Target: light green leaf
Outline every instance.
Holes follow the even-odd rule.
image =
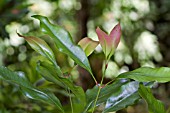
[[[59,75],[62,75],[62,72],[60,68],[57,64],[55,58],[55,56],[52,50],[45,41],[39,38],[34,37],[30,36],[23,36],[18,33],[17,32],[18,36],[19,36],[24,38],[29,44],[32,48],[40,54],[45,57],[54,64],[55,67],[57,72],[58,72]]]
[[[58,98],[54,96],[55,95],[49,92],[48,93],[40,90],[34,87],[25,77],[21,76],[18,74],[4,67],[0,67],[0,77],[1,79],[9,81],[9,82],[18,84],[21,88],[23,93],[29,98],[31,98],[37,100],[45,101],[47,103],[51,104],[55,104],[57,109],[62,113],[64,113],[64,111],[60,102]]]
[[[42,39],[31,36],[25,36],[21,35],[18,33],[17,32],[18,36],[19,36],[24,38],[29,44],[32,48],[43,56],[47,58],[49,59],[47,60],[49,60],[53,63],[55,64],[56,63],[54,53],[53,52],[46,42],[43,40]]]
[[[89,56],[95,49],[98,45],[100,43],[97,41],[95,41],[87,37],[84,38],[78,42],[78,45],[80,45],[82,49],[83,49],[87,56]]]
[[[66,54],[70,57],[78,64],[87,70],[92,74],[91,68],[88,60],[87,57],[84,52],[80,47],[75,45],[72,40],[71,35],[65,30],[59,26],[57,25],[53,25],[53,24],[49,22],[48,18],[43,16],[37,15],[33,15],[35,16],[31,16],[39,20],[40,22],[40,26],[42,30],[42,32],[43,32],[51,37],[54,41],[56,45],[59,50],[60,51]]]
[[[136,91],[138,88],[138,82],[130,82],[126,80],[118,80],[113,83],[101,89],[101,91],[97,102],[97,106],[103,103],[107,102],[106,105],[104,112],[111,111],[116,111],[124,108],[130,105],[134,104],[134,102],[140,98],[137,92]],[[97,93],[96,92],[98,91],[98,87],[96,86],[92,89],[90,89],[86,91],[86,95],[87,101],[86,110],[85,108],[84,113],[85,113],[90,110],[93,106],[94,102],[96,98]],[[129,89],[126,89],[127,88]]]
[[[143,67],[132,71],[123,73],[118,76],[118,78],[128,78],[136,80],[142,82],[156,81],[162,83],[169,82],[170,80],[170,68],[166,67],[157,68]]]
[[[145,85],[140,84],[139,91],[138,91],[141,97],[146,101],[148,105],[149,113],[166,113],[164,106],[162,102],[156,99],[155,98],[152,94],[151,89],[144,86]]]
[[[74,104],[74,112],[77,112],[75,111],[77,108],[75,107],[79,107],[79,110],[82,110],[83,110],[86,104],[86,101],[85,94],[82,88],[78,86],[75,86],[71,80],[67,78],[65,78],[62,76],[58,75],[54,67],[48,63],[46,62],[41,62],[37,68],[38,72],[44,77],[48,80],[52,82],[56,83],[56,81],[57,81],[61,82],[59,83],[65,86],[65,88],[69,88],[75,96],[76,98],[74,102],[75,102]],[[80,112],[82,111],[80,111],[78,111]],[[52,79],[54,80],[51,80]]]

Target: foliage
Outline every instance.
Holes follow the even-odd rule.
[[[149,113],[166,113],[163,103],[160,101],[155,99],[154,96],[153,96],[151,91],[150,88],[145,87],[141,84],[140,83],[139,94],[140,94],[142,98],[144,98],[148,105]]]
[[[86,55],[82,48],[76,44],[73,43],[71,35],[64,29],[58,25],[51,24],[47,17],[36,15],[32,16],[40,21],[40,27],[43,33],[49,36],[54,42],[60,52],[65,53],[69,57],[73,59],[76,64],[72,68],[73,70],[77,64],[88,71],[91,75],[93,79],[96,84],[92,89],[88,89],[85,93],[81,87],[74,84],[72,75],[70,75],[70,72],[63,72],[60,67],[57,63],[53,51],[43,39],[38,38],[30,36],[23,36],[19,34],[18,35],[24,38],[30,45],[33,49],[43,56],[43,59],[39,59],[37,63],[36,69],[43,78],[51,83],[53,83],[57,86],[60,86],[65,92],[65,97],[69,98],[69,104],[64,104],[60,101],[60,97],[54,94],[48,90],[43,90],[40,88],[34,86],[25,76],[18,73],[12,71],[4,67],[0,67],[0,78],[9,82],[17,84],[20,87],[23,94],[29,98],[43,101],[52,105],[55,105],[56,109],[62,113],[66,112],[70,113],[94,112],[99,110],[95,107],[102,105],[105,107],[99,112],[108,112],[117,111],[126,107],[132,105],[138,101],[141,97],[146,100],[150,112],[153,113],[165,112],[165,109],[162,103],[154,98],[151,91],[148,87],[152,87],[153,83],[148,86],[150,81],[154,82],[165,83],[170,81],[170,68],[166,67],[156,68],[152,68],[146,67],[137,69],[133,71],[123,73],[109,82],[103,85],[103,79],[104,79],[110,58],[106,54],[105,64],[103,67],[103,73],[102,78],[100,83],[98,83],[92,72],[90,64]],[[114,38],[112,43],[117,45],[110,47],[115,50],[119,42],[119,40],[116,44],[114,39],[116,33],[116,38],[120,38],[121,32],[120,33],[121,28],[114,31],[114,35],[110,35],[109,38]],[[99,40],[100,44],[104,44],[106,45],[109,43],[104,43],[105,40]],[[103,51],[108,51],[104,49],[111,49],[109,48],[103,48]],[[102,38],[108,38],[105,34]],[[130,79],[134,79],[136,81],[131,81]],[[111,52],[112,55],[115,52]]]

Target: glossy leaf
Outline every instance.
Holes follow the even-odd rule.
[[[44,77],[45,77],[48,81],[50,77],[50,81],[56,83],[56,81],[58,81],[67,88],[69,88],[75,96],[77,98],[75,99],[76,103],[74,104],[78,104],[80,109],[83,110],[86,104],[86,101],[85,94],[82,88],[78,86],[75,86],[71,80],[58,75],[55,69],[56,68],[52,66],[54,65],[51,65],[45,62],[42,62],[37,68],[38,72]],[[76,109],[76,106],[73,107]]]
[[[140,86],[139,91],[138,91],[141,97],[146,101],[148,105],[149,113],[166,113],[165,108],[162,102],[156,99],[155,98],[152,93],[150,88],[143,86],[145,85],[140,84]]]
[[[118,78],[128,78],[136,80],[141,82],[156,81],[162,83],[169,82],[170,80],[170,68],[166,67],[157,68],[143,67],[132,71],[123,73],[118,76]]]
[[[4,67],[0,67],[0,77],[4,80],[6,80],[12,83],[15,83],[21,87],[23,93],[29,98],[37,100],[45,101],[45,102],[50,104],[54,104],[56,105],[56,109],[57,107],[61,113],[64,113],[64,111],[60,102],[57,97],[53,96],[55,95],[53,94],[48,91],[48,93],[40,90],[34,87],[25,77],[21,76],[18,74]]]
[[[50,72],[51,71],[44,68],[45,67],[40,66],[40,60],[39,62],[36,69],[41,75],[42,77],[46,79],[46,80],[51,82],[55,84],[64,88],[66,88],[64,84],[59,80],[54,77]],[[61,76],[61,74],[59,73],[56,72],[58,71],[54,72],[59,76]],[[50,63],[49,65],[51,65]]]
[[[56,45],[59,50],[60,51],[66,54],[70,57],[78,64],[87,70],[92,74],[91,68],[88,60],[83,50],[78,46],[73,43],[71,36],[68,32],[59,26],[58,25],[54,25],[48,21],[50,20],[46,19],[48,18],[43,16],[37,15],[32,16],[40,21],[40,26],[42,30],[42,32],[43,32],[51,37],[54,41]]]
[[[117,90],[117,92],[114,92],[107,100],[105,108],[103,112],[106,113],[106,112],[117,111],[121,109],[125,108],[130,105],[134,104],[136,100],[137,101],[139,98],[140,100],[140,97],[137,91],[138,91],[139,83],[135,81],[131,82],[130,82],[122,86],[121,89]]]
[[[138,88],[138,82],[130,82],[126,80],[118,80],[113,83],[101,89],[101,90],[97,103],[97,105],[99,105],[106,102],[107,101],[106,107],[104,111],[106,112],[109,111],[116,111],[124,108],[130,105],[134,104],[134,102],[140,98],[137,92],[136,91]],[[96,86],[92,89],[87,90],[86,95],[87,100],[87,104],[86,108],[84,112],[85,113],[93,107],[94,102],[96,98],[97,93],[96,93],[98,90],[98,86],[97,88]],[[128,88],[130,89],[125,89]]]
[[[18,36],[19,36],[24,38],[29,44],[32,48],[43,56],[47,58],[53,63],[55,64],[56,63],[54,53],[53,52],[46,42],[43,40],[42,39],[31,36],[25,36],[21,35],[18,33],[17,32]]]
[[[87,37],[84,38],[78,42],[78,45],[80,45],[82,49],[83,49],[87,56],[89,56],[95,49],[98,45],[100,43],[97,41],[95,41]]]

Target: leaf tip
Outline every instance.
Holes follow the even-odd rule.
[[[48,20],[48,18],[44,16],[40,15],[33,15],[30,17],[32,17],[39,20],[44,20],[42,19]]]
[[[100,27],[97,27],[96,29],[96,33],[100,32],[101,31]]]
[[[33,15],[31,17],[36,18],[41,15]]]
[[[17,32],[17,29],[16,31],[17,35],[20,37],[24,38],[26,37],[22,35]]]

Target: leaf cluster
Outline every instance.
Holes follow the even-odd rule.
[[[170,81],[170,68],[167,67],[155,68],[142,67],[132,71],[123,73],[117,76],[117,78],[109,84],[107,84],[104,86],[100,86],[100,84],[96,84],[92,89],[88,89],[85,93],[81,86],[75,85],[72,79],[68,73],[68,77],[65,77],[64,74],[58,65],[55,59],[55,56],[52,50],[45,41],[39,38],[27,36],[23,36],[19,34],[18,35],[22,37],[29,43],[31,47],[45,58],[45,59],[38,62],[36,69],[39,74],[46,80],[54,84],[63,88],[67,93],[67,95],[70,100],[70,106],[62,104],[60,100],[57,95],[52,92],[48,90],[43,90],[36,87],[25,77],[17,73],[12,71],[5,67],[0,67],[0,79],[5,80],[18,85],[25,96],[32,99],[39,100],[43,101],[50,104],[55,105],[56,109],[61,113],[82,113],[93,112],[93,107],[98,107],[96,106],[104,105],[102,112],[104,113],[116,111],[126,108],[128,106],[135,104],[139,99],[143,98],[146,102],[148,104],[148,108],[150,113],[166,113],[163,103],[156,99],[153,95],[150,88],[151,88],[155,82],[164,83]],[[47,17],[36,15],[32,16],[40,21],[40,27],[42,32],[50,36],[54,42],[59,51],[65,54],[69,57],[73,59],[76,64],[82,67],[88,71],[91,75],[96,83],[97,82],[93,75],[88,59],[85,53],[82,48],[74,43],[70,34],[64,29],[57,25],[52,24]],[[102,89],[97,96],[97,94],[100,87]],[[98,97],[97,100],[96,102],[96,97]]]

